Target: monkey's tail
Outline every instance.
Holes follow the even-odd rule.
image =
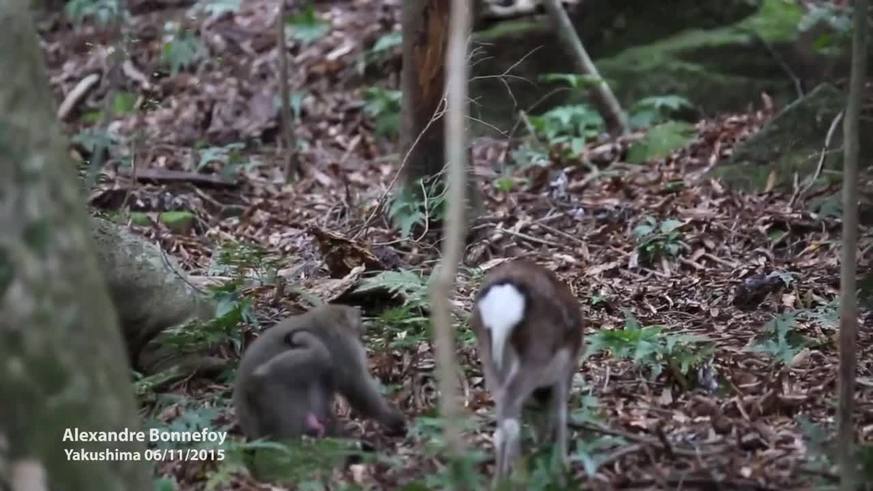
[[[507,340],[515,327],[521,322],[524,316],[526,304],[523,292],[515,285],[511,283],[504,283],[491,286],[480,299],[477,305],[483,324],[491,332],[491,344],[492,358],[498,370],[502,369]]]

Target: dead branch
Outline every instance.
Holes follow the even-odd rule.
[[[57,111],[57,118],[62,121],[66,120],[72,112],[87,96],[97,85],[102,77],[99,73],[92,73],[79,81],[73,89],[69,92],[60,105]]]
[[[118,171],[118,175],[133,179],[137,181],[150,181],[162,183],[171,182],[187,182],[214,187],[232,187],[237,185],[236,181],[227,179],[217,175],[202,174],[194,172],[178,171],[174,170],[150,168],[152,169],[139,169],[134,172],[124,169]]]
[[[467,158],[467,146],[465,122],[468,111],[468,78],[467,41],[471,25],[471,15],[469,2],[462,0],[452,0],[450,7],[449,37],[447,49],[446,72],[447,107],[445,130],[445,149],[448,162],[446,227],[444,233],[443,254],[435,284],[431,292],[432,307],[432,320],[434,325],[441,413],[445,423],[444,432],[447,446],[453,457],[461,456],[464,448],[459,423],[461,412],[457,399],[458,387],[450,298],[453,292],[458,266],[462,259],[465,222],[464,218]]]
[[[587,53],[569,18],[559,0],[544,0],[543,4],[553,22],[562,42],[573,55],[573,61],[576,66],[576,70],[585,75],[594,77],[599,80],[592,88],[591,93],[593,101],[602,115],[611,134],[616,135],[625,135],[631,132],[626,116],[617,99],[606,82],[601,79],[599,72]]]

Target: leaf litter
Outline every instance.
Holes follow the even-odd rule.
[[[513,151],[505,138],[480,138],[473,142],[474,174],[482,185],[483,211],[472,225],[455,304],[459,318],[465,321],[480,271],[517,255],[543,262],[569,284],[583,305],[588,340],[624,330],[637,344],[627,357],[605,348],[584,358],[574,411],[575,449],[583,457],[574,469],[592,489],[660,487],[802,488],[834,479],[833,469],[809,465],[819,457],[809,429],[833,428],[837,356],[833,310],[838,294],[839,219],[789,204],[790,194],[736,192],[707,177],[707,172],[773,115],[767,98],[750,113],[723,115],[697,123],[689,146],[642,165],[625,164],[636,137],[588,144],[576,161],[514,170],[510,192],[494,184]],[[438,259],[438,229],[404,239],[381,217],[368,220],[394,176],[399,159],[396,143],[378,136],[363,109],[364,91],[379,83],[397,89],[399,52],[383,39],[399,30],[399,1],[318,2],[313,17],[330,27],[320,35],[314,27],[288,39],[296,121],[294,128],[304,177],[286,184],[275,147],[278,124],[274,3],[252,0],[196,18],[186,14],[190,5],[133,0],[128,28],[133,43],[117,90],[135,95],[137,110],[115,114],[108,130],[117,140],[88,200],[95,209],[141,211],[147,222],[127,221],[131,229],[155,241],[195,275],[207,276],[220,243],[238,241],[260,245],[281,261],[281,285],[250,287],[261,328],[318,300],[352,299],[368,305],[389,303],[394,292],[358,288],[376,272],[418,270],[425,279]],[[105,29],[86,24],[75,30],[59,17],[42,23],[41,32],[53,88],[59,101],[89,74],[108,72],[112,39]],[[389,490],[440,469],[421,431],[402,439],[384,438],[373,424],[349,421],[354,433],[397,462],[354,464],[332,476]],[[397,348],[371,350],[373,369],[385,384],[396,387],[393,398],[409,417],[432,415],[436,396],[431,345],[425,338]],[[462,393],[466,409],[477,416],[467,437],[478,448],[490,447],[490,404],[470,338],[458,329],[459,358],[465,373]],[[872,358],[870,329],[860,329],[856,424],[861,442],[873,440]],[[162,62],[168,22],[197,33],[207,57],[173,74]],[[219,420],[233,429],[232,412],[223,401],[228,385],[188,379],[172,387],[175,392],[221,409]],[[69,118],[69,132],[95,127],[89,115],[101,109],[111,89],[105,75]],[[213,463],[163,463],[159,470],[185,485],[199,488]],[[669,362],[691,339],[711,342],[711,358],[692,369]],[[169,230],[157,214],[185,210],[196,218],[185,234]],[[274,489],[240,473],[230,481],[233,489]],[[657,353],[667,357],[655,376],[637,363]],[[388,55],[374,60],[367,49],[381,42]],[[591,454],[608,438],[617,444],[610,453]],[[859,270],[868,267],[868,255],[860,256]],[[861,249],[868,252],[871,240],[864,234]]]

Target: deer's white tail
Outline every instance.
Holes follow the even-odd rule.
[[[491,287],[479,301],[477,306],[484,326],[491,332],[492,358],[498,370],[501,370],[506,342],[513,329],[517,326],[524,316],[525,306],[525,298],[516,286],[509,284],[499,284]]]

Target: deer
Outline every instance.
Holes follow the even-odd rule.
[[[528,260],[513,260],[496,267],[487,274],[474,301],[471,324],[477,340],[477,346],[487,391],[491,394],[496,406],[496,427],[492,438],[495,454],[495,484],[507,477],[521,450],[520,434],[522,410],[528,401],[548,405],[546,422],[537,433],[553,441],[562,465],[567,466],[568,438],[568,401],[573,377],[577,370],[583,337],[583,326],[579,303],[566,285],[550,270]]]

